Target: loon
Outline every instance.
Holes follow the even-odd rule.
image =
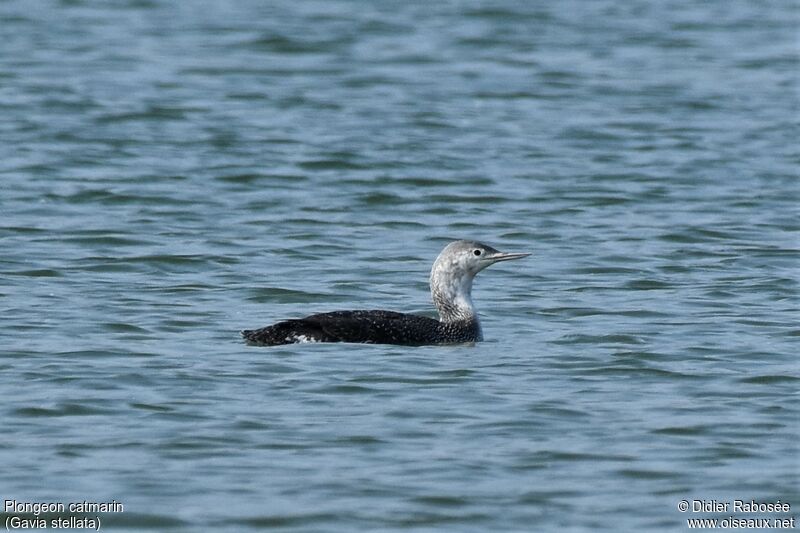
[[[530,253],[503,253],[487,245],[475,241],[459,240],[447,245],[434,262],[430,276],[430,284],[433,302],[439,313],[439,320],[417,315],[381,310],[363,310],[337,311],[310,315],[304,318],[287,320],[255,330],[245,330],[240,332],[249,345],[267,346],[307,342],[337,342],[412,345],[426,345],[464,343],[482,341],[483,337],[477,313],[471,298],[472,283],[475,275],[496,262],[525,258]]]

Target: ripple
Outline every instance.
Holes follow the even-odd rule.
[[[626,283],[625,287],[632,290],[663,290],[672,288],[675,286],[670,283],[658,280],[650,279],[642,279],[640,280],[634,280]]]
[[[659,434],[681,436],[689,436],[709,434],[713,429],[711,426],[695,425],[693,426],[686,426],[666,427],[651,431],[655,434]]]
[[[49,417],[82,416],[103,415],[116,413],[118,411],[79,403],[68,402],[52,408],[38,407],[25,407],[14,409],[13,414],[20,417],[26,418]]]
[[[335,513],[299,513],[297,514],[277,514],[257,516],[246,518],[239,518],[218,524],[223,527],[227,527],[231,524],[236,524],[244,526],[260,528],[279,528],[309,526],[324,524],[337,523],[342,519],[342,515]]]
[[[618,334],[600,335],[587,335],[569,334],[554,342],[561,344],[627,344],[640,345],[646,343],[641,339],[631,335]]]
[[[328,301],[343,301],[347,299],[346,296],[329,293],[323,293],[307,291],[286,289],[278,287],[262,287],[255,289],[249,289],[250,295],[246,300],[261,303],[265,303],[269,302],[280,303],[314,303]]]
[[[379,389],[357,385],[347,384],[338,384],[310,389],[309,392],[320,394],[371,394],[377,391]]]
[[[742,383],[764,385],[771,385],[787,383],[794,383],[800,381],[800,377],[796,376],[782,375],[760,375],[740,379],[739,381]]]
[[[640,479],[644,479],[667,480],[681,477],[683,475],[679,472],[667,471],[663,470],[643,469],[623,469],[618,471],[618,474],[626,478],[639,480]]]
[[[9,271],[2,272],[7,275],[29,277],[39,278],[40,277],[60,277],[64,274],[58,271],[50,269],[30,269],[32,270]]]

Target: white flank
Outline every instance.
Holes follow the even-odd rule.
[[[285,339],[288,341],[296,343],[318,343],[319,341],[313,337],[309,337],[305,335],[294,335]]]

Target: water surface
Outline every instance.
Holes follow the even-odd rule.
[[[124,513],[103,515],[103,529],[147,531],[250,530],[309,531],[676,531],[704,513],[679,513],[680,499],[787,501],[800,507],[798,448],[798,89],[798,10],[788,2],[625,2],[491,3],[303,2],[11,1],[0,4],[0,244],[0,387],[3,419],[1,497],[23,501],[121,501]],[[487,341],[475,347],[297,346],[263,349],[244,346],[237,331],[312,312],[357,307],[431,314],[426,275],[441,247],[454,238],[480,239],[502,250],[534,252],[527,260],[495,266],[478,276],[474,293]]]

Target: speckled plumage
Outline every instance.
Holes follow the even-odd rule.
[[[430,281],[433,301],[439,312],[440,320],[417,315],[380,310],[336,311],[311,315],[305,318],[285,320],[263,328],[241,332],[247,343],[266,346],[306,342],[343,342],[411,345],[445,344],[474,342],[483,340],[481,328],[471,297],[472,280],[477,273],[496,262],[520,258],[530,254],[524,253],[506,254],[480,243],[472,241],[457,241],[450,243],[440,254],[432,267]]]
[[[443,322],[427,317],[382,310],[352,310],[316,314],[300,319],[285,320],[258,330],[242,332],[248,342],[264,345],[274,345],[301,342],[339,342],[418,345],[480,341],[480,328],[477,320],[468,320],[456,322]]]

